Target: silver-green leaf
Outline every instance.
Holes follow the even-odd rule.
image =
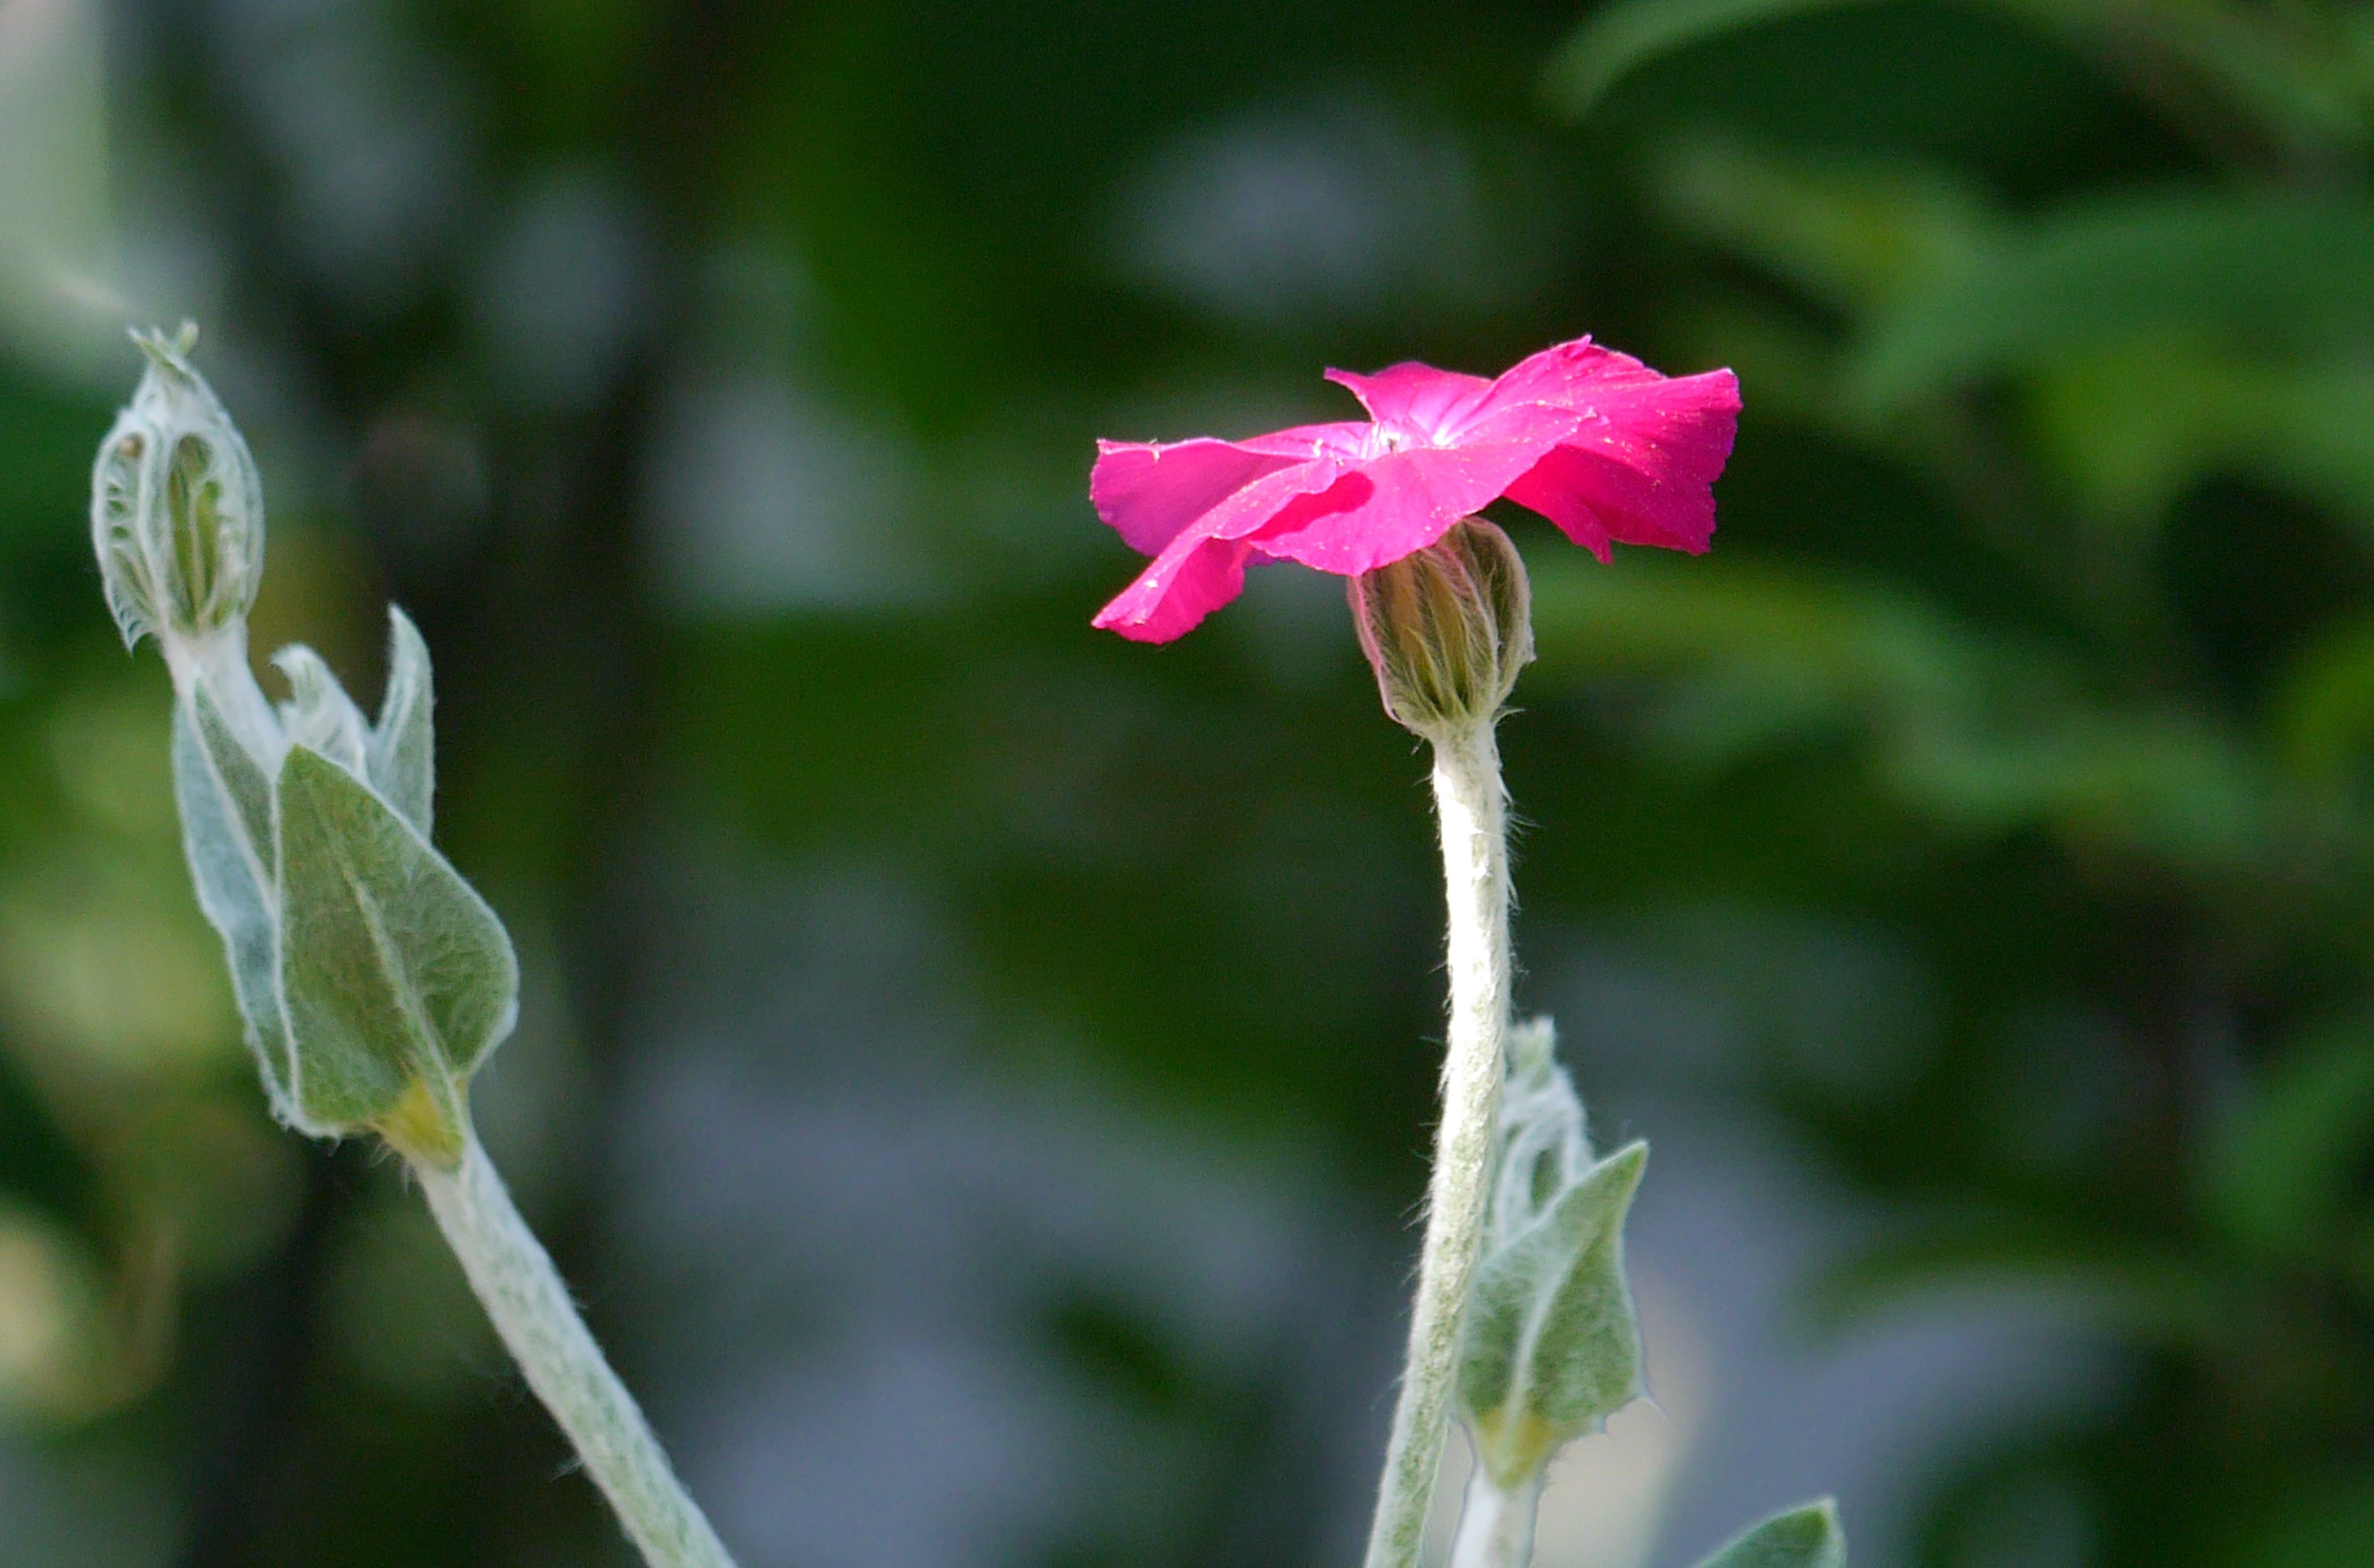
[[[1846,1542],[1832,1500],[1826,1498],[1777,1514],[1745,1531],[1703,1562],[1699,1568],[1846,1568]]]
[[[1530,1227],[1483,1260],[1472,1291],[1461,1369],[1460,1398],[1484,1465],[1505,1485],[1534,1473],[1564,1442],[1598,1428],[1642,1392],[1642,1358],[1638,1322],[1624,1269],[1622,1226],[1646,1162],[1647,1145],[1636,1141],[1582,1172]]]
[[[310,647],[294,643],[274,654],[272,663],[288,680],[293,696],[277,707],[288,740],[321,753],[352,773],[365,775],[370,735],[370,726],[328,665]]]
[[[425,643],[413,622],[399,607],[390,606],[391,638],[385,690],[378,720],[367,741],[366,760],[369,783],[425,838],[431,837],[434,784],[433,688],[430,661]]]
[[[458,1129],[463,1089],[476,1066],[508,1034],[516,1017],[517,960],[496,914],[414,826],[353,773],[309,747],[292,746],[280,772],[276,795],[280,892],[280,988],[295,1055],[296,1099],[304,1116],[318,1126],[341,1130],[382,1124],[408,1094],[425,1091],[440,1125]]]
[[[172,733],[173,772],[187,855],[201,909],[225,941],[236,999],[275,1114],[283,1121],[301,1125],[293,1099],[292,1068],[275,974],[276,923],[273,908],[274,889],[271,792],[264,769],[239,741],[206,689],[201,684],[175,710]]]

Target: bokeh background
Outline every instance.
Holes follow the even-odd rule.
[[[1590,561],[1534,519],[1508,519],[1535,568],[1542,652],[1503,738],[1521,812],[1522,1002],[1555,1015],[1601,1134],[1654,1140],[1633,1244],[1659,1397],[1571,1452],[1550,1493],[1542,1568],[1678,1568],[1760,1511],[1833,1490],[1872,1568],[2363,1568],[2374,1536],[2374,9],[2317,0],[1692,0],[1317,4],[1310,0],[0,0],[0,1561],[30,1568],[624,1565],[625,1549],[502,1359],[399,1173],[361,1147],[311,1148],[267,1122],[170,816],[163,671],[114,642],[86,543],[88,462],[138,369],[123,324],[188,317],[266,473],[274,532],[257,643],[311,642],[370,700],[391,596],[424,626],[438,660],[443,838],[521,942],[525,1017],[480,1087],[486,1136],[747,1568],[1253,1568],[1354,1561],[1389,1406],[1439,1037],[1438,905],[1422,756],[1380,713],[1332,580],[1280,568],[1182,644],[1137,648],[1086,625],[1136,566],[1084,501],[1092,438],[1239,433],[1350,411],[1317,371],[1415,358],[1480,372],[1586,330],[1673,371],[1735,366],[1747,401],[1713,556]]]

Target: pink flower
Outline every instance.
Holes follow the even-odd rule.
[[[1288,560],[1350,577],[1424,549],[1463,518],[1502,495],[1543,515],[1605,561],[1615,541],[1704,552],[1715,529],[1711,484],[1728,460],[1740,404],[1735,377],[1727,369],[1673,380],[1584,337],[1535,354],[1493,381],[1407,361],[1369,376],[1326,371],[1359,397],[1372,419],[1299,427],[1236,442],[1204,437],[1173,443],[1101,442],[1089,491],[1100,516],[1153,562],[1093,622],[1144,643],[1173,641],[1240,592],[1249,561]]]

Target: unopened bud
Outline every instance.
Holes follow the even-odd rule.
[[[1349,580],[1349,598],[1360,643],[1376,674],[1385,710],[1400,724],[1427,738],[1435,739],[1492,722],[1506,701],[1522,666],[1534,657],[1528,580],[1518,550],[1500,529],[1487,522],[1469,518],[1425,549]]]
[[[260,477],[248,448],[219,401],[188,361],[197,331],[187,323],[170,338],[160,331],[133,334],[149,363],[131,404],[122,411],[100,448],[93,476],[92,536],[110,605],[128,645],[153,632],[164,640],[203,640],[244,618],[254,598],[263,565],[264,531]]]

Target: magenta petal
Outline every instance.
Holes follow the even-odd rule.
[[[1542,513],[1604,560],[1616,541],[1703,551],[1715,527],[1711,487],[1730,454],[1740,405],[1736,380],[1726,371],[1670,380],[1635,360],[1580,339],[1535,354],[1493,382],[1406,362],[1371,375],[1327,372],[1359,396],[1375,422],[1308,425],[1234,442],[1202,440],[1169,444],[1102,442],[1090,489],[1099,512],[1131,545],[1157,558],[1094,623],[1141,641],[1177,638],[1241,591],[1247,561],[1255,557],[1293,560],[1336,574],[1357,575],[1411,555],[1501,495]]]
[[[1602,396],[1620,387],[1663,384],[1668,379],[1630,356],[1599,346],[1585,336],[1534,353],[1495,380],[1488,395],[1475,405],[1471,418],[1481,419],[1515,405],[1533,404],[1587,410],[1596,407]]]
[[[1600,454],[1568,446],[1552,452],[1508,490],[1508,498],[1550,519],[1573,541],[1605,561],[1611,559],[1613,541],[1662,546],[1701,554],[1709,546],[1713,529],[1711,492],[1708,489],[1702,512],[1693,508],[1685,519],[1668,501],[1661,502],[1653,481]]]
[[[1585,415],[1573,442],[1597,447],[1645,469],[1658,471],[1675,482],[1712,483],[1730,455],[1741,403],[1736,376],[1727,369],[1687,376],[1652,379],[1599,386],[1580,412]]]
[[[1294,427],[1235,442],[1251,452],[1305,460],[1324,457],[1356,460],[1375,448],[1375,426],[1368,421],[1341,421]]]
[[[1283,451],[1256,451],[1233,442],[1201,438],[1174,443],[1099,442],[1099,455],[1090,477],[1090,498],[1099,513],[1133,548],[1148,556],[1158,554],[1185,528],[1251,482],[1298,460]]]
[[[1510,402],[1480,408],[1470,414],[1451,439],[1459,449],[1479,444],[1526,443],[1541,453],[1572,439],[1589,416],[1570,408],[1544,402]]]
[[[1387,454],[1355,466],[1325,491],[1310,495],[1286,505],[1252,539],[1261,553],[1343,575],[1355,575],[1397,560],[1434,542],[1451,526],[1495,499],[1542,458],[1545,448],[1539,443],[1504,442],[1449,449],[1419,448]]]
[[[1431,442],[1441,432],[1453,427],[1475,405],[1492,391],[1494,383],[1482,378],[1437,369],[1409,360],[1368,376],[1329,368],[1325,378],[1352,390],[1378,423],[1419,433]]]
[[[1163,642],[1182,634],[1241,591],[1244,563],[1252,548],[1244,542],[1310,492],[1328,489],[1346,470],[1340,460],[1322,458],[1290,465],[1259,477],[1226,497],[1175,535],[1141,575],[1095,618],[1093,624],[1141,641]]]
[[[1182,538],[1151,563],[1130,585],[1094,618],[1092,625],[1139,642],[1164,643],[1183,635],[1215,609],[1233,600],[1243,589],[1245,564],[1252,548],[1240,539]]]
[[[1733,444],[1740,402],[1733,372],[1721,371],[1689,377],[1602,386],[1573,434],[1507,489],[1508,498],[1547,517],[1575,540],[1605,559],[1609,540],[1703,552],[1716,526],[1711,485],[1726,462]]]

